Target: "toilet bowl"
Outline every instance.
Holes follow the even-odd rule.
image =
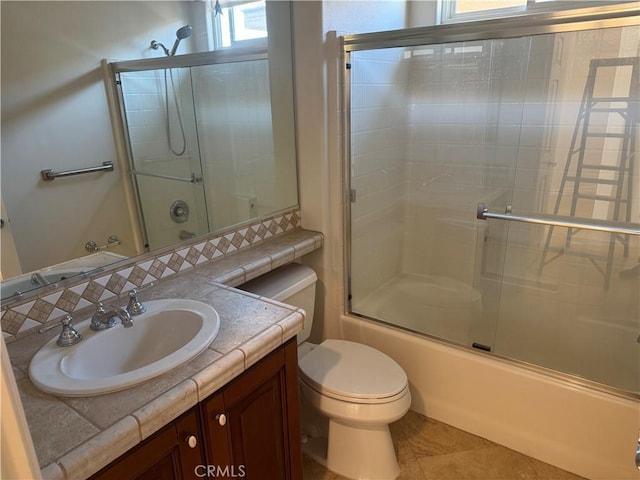
[[[381,352],[365,345],[341,340],[326,340],[299,360],[301,394],[315,408],[329,419],[326,465],[329,469],[346,477],[365,479],[394,479],[400,472],[389,430],[389,423],[398,420],[408,412],[411,401],[406,374],[393,360]]]
[[[298,264],[289,264],[243,285],[242,289],[304,309],[307,315],[303,329],[298,335],[299,369],[302,415],[302,430],[306,440],[303,450],[335,473],[354,479],[395,479],[400,472],[388,425],[404,416],[410,407],[411,397],[405,372],[396,362],[385,354],[369,346],[344,340],[329,339],[316,346],[306,342],[310,334],[314,308],[316,275],[311,268]]]

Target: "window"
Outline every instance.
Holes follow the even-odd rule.
[[[209,12],[211,19],[211,27],[212,48],[216,49],[247,45],[262,42],[267,38],[266,7],[265,0],[254,1],[208,0],[210,5]]]
[[[527,0],[455,0],[455,13],[456,15],[464,13],[475,12],[484,12],[488,10],[511,8],[517,7],[522,8],[526,7]]]
[[[527,13],[596,6],[614,3],[624,3],[618,2],[591,0],[469,0],[438,0],[438,11],[439,23],[449,23],[497,18]]]

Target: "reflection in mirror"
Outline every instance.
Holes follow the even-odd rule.
[[[285,137],[286,144],[274,136],[273,119],[279,119],[288,125],[293,125],[292,111],[286,103],[271,101],[267,49],[256,53],[183,55],[179,63],[191,65],[183,68],[154,68],[164,62],[135,61],[111,64],[124,118],[125,138],[129,139],[130,167],[140,214],[140,226],[148,248],[155,249],[209,232],[216,231],[296,205],[295,153],[291,139]],[[271,89],[282,91],[283,84]],[[291,85],[285,85],[285,92],[291,91]],[[279,155],[275,156],[276,146],[280,146]]]
[[[150,59],[174,61],[208,53],[220,43],[215,29],[225,20],[215,14],[209,2],[1,2],[2,114],[1,146],[2,153],[2,303],[15,291],[30,294],[46,283],[52,283],[164,246],[234,225],[297,205],[293,113],[289,2],[234,2],[229,8],[251,3],[254,13],[265,6],[268,43],[259,38],[243,42],[240,34],[234,36],[229,50],[267,45],[266,57],[249,62],[196,67],[159,65],[154,71],[122,74],[122,111],[116,116],[109,86],[105,91],[104,59]],[[98,166],[112,161],[114,169],[44,181],[40,172],[47,169],[59,172]],[[175,57],[167,58],[162,48],[152,49],[152,39],[172,50],[178,29],[188,24],[193,33],[180,39]],[[142,94],[137,76],[150,75],[155,93]],[[194,182],[184,182],[141,175],[131,175],[130,171],[183,177]],[[177,153],[182,149],[182,128],[186,150],[182,156],[170,152],[168,138]],[[88,241],[103,249],[87,251]],[[127,130],[119,128],[120,117],[126,122]],[[230,27],[242,30],[242,22]]]

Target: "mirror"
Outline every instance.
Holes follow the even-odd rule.
[[[2,166],[2,299],[16,291],[32,293],[43,283],[52,283],[161,247],[259,218],[297,205],[289,2],[220,2],[223,7],[245,9],[217,17],[210,2],[96,1],[44,2],[1,2]],[[102,59],[112,62],[165,57],[163,48],[152,49],[152,39],[171,49],[179,29],[189,23],[193,34],[180,40],[176,58],[209,51],[217,44],[231,45],[231,49],[259,45],[265,24],[268,31],[268,60],[259,68],[252,64],[217,65],[207,72],[194,73],[183,68],[160,69],[152,81],[157,88],[154,109],[143,103],[151,97],[131,97],[131,76],[121,83],[129,143],[119,143],[113,103],[108,96]],[[130,170],[153,173],[149,163],[127,163],[130,151],[135,159],[141,150],[132,140],[143,138],[169,151],[167,139],[180,140],[180,119],[184,127],[188,154],[187,168],[175,176],[202,180],[191,183],[129,174]],[[44,181],[40,171],[64,172],[110,164],[115,168]],[[253,121],[259,132],[247,129],[247,120],[257,109],[250,101],[266,101],[270,115],[263,108]],[[228,24],[221,30],[235,32],[221,39],[211,34],[217,22],[229,22],[233,17],[238,25]],[[181,86],[173,95],[171,77],[194,90],[189,96]],[[266,177],[273,179],[270,189],[278,194],[266,201],[264,181]],[[162,160],[173,169],[181,163],[178,155]],[[219,106],[205,115],[202,102]],[[152,242],[150,231],[161,231],[164,237]],[[157,208],[153,215],[141,205],[146,201]],[[183,118],[178,119],[173,108],[177,101]],[[260,161],[266,149],[271,152],[268,161]],[[223,95],[230,86],[236,87],[234,95]],[[88,251],[86,243],[94,241],[95,251]],[[251,81],[246,70],[258,71]],[[140,108],[127,110],[127,102]],[[260,84],[261,99],[254,94]],[[158,191],[163,195],[162,203],[157,200]],[[165,86],[164,72],[170,72]],[[167,112],[171,122],[165,127]]]

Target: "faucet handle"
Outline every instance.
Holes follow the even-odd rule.
[[[146,307],[142,304],[138,298],[139,292],[154,285],[152,282],[138,289],[134,289],[129,292],[129,301],[128,305],[126,309],[130,315],[134,316],[139,315],[146,312]]]
[[[129,294],[129,301],[128,305],[126,309],[131,315],[138,315],[143,313],[147,310],[138,299],[138,291],[134,289]]]
[[[58,346],[65,347],[74,345],[80,342],[83,338],[81,334],[73,327],[72,323],[73,319],[71,315],[67,314],[62,318],[61,322],[40,328],[37,332],[43,333],[56,327],[62,324],[62,331],[56,343]]]

